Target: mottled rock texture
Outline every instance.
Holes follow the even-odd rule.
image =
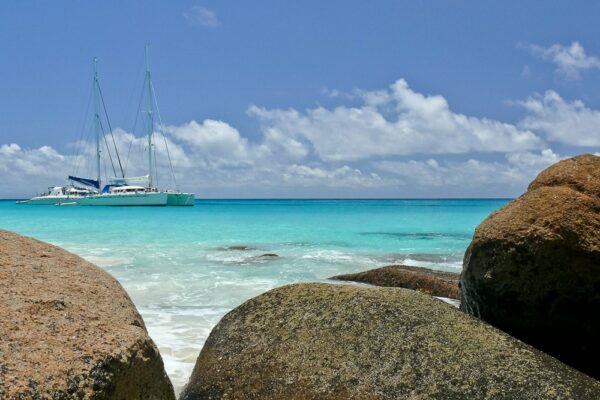
[[[57,247],[12,233],[0,229],[0,400],[48,399],[57,400],[73,399],[166,400],[175,399],[172,386],[164,370],[162,360],[156,347],[148,335],[142,319],[120,284],[107,273],[82,259]]]
[[[386,287],[399,287],[421,291],[436,296],[458,299],[460,295],[460,291],[458,286],[460,274],[448,272],[436,271],[430,269],[411,266],[397,265],[393,265],[357,273],[333,276],[331,279],[357,282]]]
[[[465,255],[461,283],[462,292],[461,308],[524,341],[595,377],[600,378],[600,251],[600,156],[583,155],[559,162],[539,174],[525,194],[491,215],[480,224]]]
[[[189,383],[181,396],[181,400],[216,399],[452,399],[585,399],[600,398],[600,383],[492,327],[428,295],[402,288],[364,288],[348,285],[299,284],[278,288],[250,300],[227,314],[213,330],[199,356]]]

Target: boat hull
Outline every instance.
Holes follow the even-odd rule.
[[[167,193],[153,193],[123,194],[106,194],[91,196],[89,196],[80,201],[79,205],[84,206],[167,206]]]
[[[28,200],[21,201],[17,201],[17,204],[34,205],[60,205],[68,202],[71,206],[73,203],[78,204],[85,198],[81,197],[77,197],[57,196],[38,196],[40,197],[35,197]]]
[[[167,193],[167,206],[194,206],[195,197],[193,193]]]

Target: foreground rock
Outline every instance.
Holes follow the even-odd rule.
[[[460,295],[460,291],[458,286],[460,274],[448,272],[436,271],[430,269],[411,266],[397,265],[383,267],[353,274],[338,275],[331,278],[337,280],[357,282],[386,287],[398,287],[422,291],[434,296],[445,297],[453,299],[458,299]]]
[[[213,399],[443,399],[585,399],[600,398],[600,383],[451,306],[424,294],[399,288],[362,288],[348,285],[298,284],[276,289],[248,301],[225,316],[213,330],[199,356],[189,384],[180,398],[184,400]]]
[[[162,360],[155,345],[147,334],[143,321],[121,286],[107,273],[78,257],[56,247],[0,229],[0,399],[90,399],[167,400],[175,398],[172,386],[164,370]]]
[[[597,357],[600,353],[600,235],[600,157],[585,155],[562,161],[545,170],[531,184],[527,193],[490,216],[477,228],[472,242],[465,255],[461,283],[462,289],[461,308],[478,317],[591,375],[600,379],[600,364]]]

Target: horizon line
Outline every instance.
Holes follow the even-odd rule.
[[[194,201],[224,201],[247,200],[513,200],[517,197],[242,197],[238,198],[232,197],[231,198],[225,197],[217,197],[213,198],[195,198]],[[26,200],[29,198],[0,198],[0,201],[11,201]]]

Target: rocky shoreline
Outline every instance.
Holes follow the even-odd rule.
[[[332,277],[329,279],[344,281],[349,281],[370,284],[375,286],[390,287],[397,287],[415,290],[435,296],[459,300],[460,296],[460,290],[459,286],[460,274],[456,273],[431,270],[426,268],[402,265],[391,265],[354,274],[345,274]]]
[[[336,276],[331,279],[366,283],[384,287],[362,287],[339,284],[312,283],[283,286],[246,301],[226,315],[212,331],[199,356],[190,380],[179,399],[434,399],[600,399],[600,374],[595,357],[599,353],[600,317],[600,156],[584,155],[559,162],[538,175],[525,194],[488,217],[480,224],[466,253],[462,275],[405,266],[390,266],[360,273]],[[57,247],[5,231],[0,231],[0,399],[176,399],[158,350],[148,335],[143,321],[121,285],[101,269]],[[431,297],[461,298],[460,310]],[[237,251],[243,248],[231,247],[223,250]]]

